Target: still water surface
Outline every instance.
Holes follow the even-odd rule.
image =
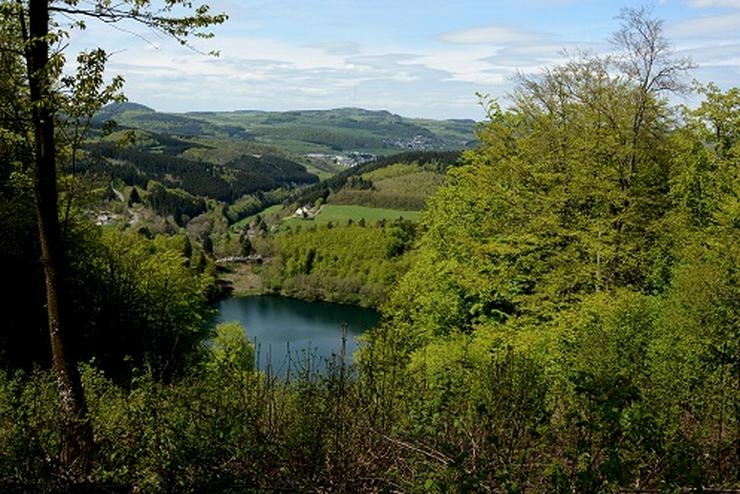
[[[218,304],[218,322],[239,321],[246,330],[248,337],[258,345],[258,367],[264,371],[269,360],[273,369],[280,373],[284,373],[288,362],[288,344],[290,349],[292,369],[296,364],[296,357],[300,357],[305,351],[309,351],[321,362],[340,352],[342,324],[347,324],[347,355],[351,356],[357,349],[356,337],[379,322],[379,315],[375,311],[358,307],[321,302],[309,302],[278,296],[250,296],[230,298],[222,301]]]

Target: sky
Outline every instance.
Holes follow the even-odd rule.
[[[215,27],[213,40],[195,40],[196,51],[178,45],[175,41],[135,25],[112,26],[89,24],[87,30],[73,33],[69,51],[99,46],[110,52],[108,76],[121,75],[126,79],[125,92],[130,101],[141,103],[160,111],[176,112],[214,110],[286,110],[352,107],[387,110],[409,117],[482,119],[484,115],[476,93],[488,94],[505,102],[517,74],[533,74],[565,60],[564,51],[588,50],[600,54],[614,50],[607,39],[619,26],[618,14],[623,7],[650,7],[654,16],[664,20],[665,33],[677,55],[690,56],[698,66],[689,77],[702,82],[712,81],[725,89],[740,85],[740,0],[647,0],[643,1],[547,0],[216,0],[208,2],[214,12],[226,12],[231,18],[223,25]],[[209,50],[219,50],[219,58],[202,54]]]

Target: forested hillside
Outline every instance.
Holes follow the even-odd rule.
[[[151,180],[161,181],[168,186],[181,188],[192,194],[211,198],[230,203],[245,195],[261,191],[267,191],[283,187],[293,187],[317,182],[319,178],[307,172],[303,165],[281,157],[272,155],[243,155],[233,160],[223,164],[196,161],[180,157],[176,146],[167,146],[166,150],[161,151],[98,143],[89,147],[89,154],[83,165],[87,171],[108,175],[113,179],[119,179],[131,186],[145,186]]]
[[[405,118],[386,111],[373,111],[354,108],[342,108],[333,110],[315,110],[280,112],[242,111],[213,113],[205,112],[191,113],[186,116],[216,125],[243,128],[258,141],[265,142],[299,153],[327,153],[347,151],[361,151],[384,155],[408,149],[421,150],[455,150],[469,147],[474,144],[474,132],[475,122],[471,120],[426,120]]]
[[[475,144],[474,128],[476,123],[471,120],[429,120],[405,118],[386,111],[374,111],[352,108],[282,112],[242,111],[228,112],[195,112],[183,114],[161,113],[145,106],[133,103],[114,103],[103,108],[95,117],[95,123],[102,124],[107,121],[115,121],[119,127],[144,130],[155,133],[194,138],[224,138],[249,141],[259,144],[274,146],[287,152],[298,154],[317,153],[339,153],[362,152],[384,155],[410,149],[419,150],[453,150],[467,148]]]
[[[303,205],[310,205],[319,200],[343,204],[358,204],[370,206],[417,210],[423,209],[425,200],[442,182],[442,177],[448,168],[456,164],[461,155],[462,150],[445,152],[423,151],[404,152],[376,159],[341,172],[330,178],[292,194],[291,201]],[[379,191],[373,182],[373,178],[385,182]]]
[[[276,293],[302,299],[330,301],[377,308],[385,303],[389,294],[399,278],[407,271],[410,251],[416,236],[416,224],[427,201],[444,182],[445,170],[457,163],[460,152],[411,152],[394,155],[359,165],[314,185],[299,190],[285,199],[282,206],[276,205],[244,218],[233,225],[232,230],[239,233],[239,241],[235,237],[221,249],[233,256],[257,254],[265,264],[256,266],[228,265],[223,277],[226,284],[236,295]]]
[[[200,137],[204,136],[219,137],[227,137],[245,139],[247,135],[243,128],[231,126],[222,126],[183,116],[160,113],[146,106],[134,103],[124,102],[116,102],[106,106],[96,113],[93,122],[101,125],[109,121],[114,121],[117,125],[135,129],[139,129],[162,134],[190,137]]]
[[[312,204],[320,197],[327,198],[330,189],[347,189],[331,200],[337,204],[348,204],[405,211],[422,209],[426,199],[441,182],[446,166],[457,159],[460,151],[422,151],[426,149],[463,148],[473,143],[473,121],[413,121],[389,113],[350,109],[280,113],[246,112],[176,115],[160,113],[137,103],[114,102],[95,112],[90,122],[89,137],[81,144],[85,152],[75,164],[81,171],[102,181],[111,180],[111,194],[127,195],[135,187],[141,207],[124,207],[113,200],[89,206],[115,224],[140,223],[138,227],[157,232],[172,231],[207,211],[213,216],[222,215],[228,223],[244,223],[246,218],[281,202],[288,204]],[[357,182],[346,183],[346,178],[359,175],[397,163],[412,165],[380,180],[380,190],[352,191]],[[293,145],[299,141],[325,146],[327,153],[310,153]],[[424,134],[426,144],[407,146],[392,139],[411,139]],[[219,237],[225,232],[209,229],[192,241],[205,242],[205,235]],[[396,153],[384,158],[365,152],[372,148],[373,153]],[[217,245],[228,243],[229,238],[214,238]],[[396,152],[408,147],[421,149],[404,153]],[[325,182],[317,187],[308,187],[321,179]],[[332,143],[334,138],[342,140],[342,144]]]
[[[372,222],[361,219],[356,222],[350,220],[348,224],[330,224],[290,230],[275,237],[273,246],[275,258],[264,274],[267,286],[286,295],[303,299],[327,301],[375,307],[385,301],[388,293],[402,273],[406,271],[408,260],[406,254],[413,244],[415,232],[414,223],[408,220],[397,219],[393,221]]]

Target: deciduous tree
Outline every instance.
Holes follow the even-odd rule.
[[[125,0],[118,2],[99,0],[80,2],[76,0],[4,0],[3,12],[13,13],[3,22],[13,27],[12,32],[19,39],[17,55],[24,61],[28,106],[30,110],[30,130],[33,136],[33,156],[39,239],[46,283],[46,301],[53,367],[57,380],[65,422],[62,459],[65,464],[72,464],[84,458],[92,443],[92,433],[86,418],[86,407],[73,350],[70,346],[64,281],[67,264],[60,221],[58,182],[61,144],[58,140],[59,130],[76,119],[90,117],[97,108],[114,97],[121,84],[121,79],[115,79],[112,85],[104,85],[102,75],[107,55],[101,49],[82,55],[77,59],[81,65],[75,77],[60,80],[65,61],[62,42],[71,33],[60,25],[60,16],[72,20],[72,28],[84,29],[86,20],[95,20],[110,24],[126,21],[136,22],[172,37],[184,45],[191,36],[209,37],[208,26],[224,22],[225,14],[211,14],[207,5],[195,6],[189,0],[169,0],[159,3],[148,0]],[[70,97],[76,99],[79,112],[63,111],[64,94],[60,90],[60,82],[71,88]],[[75,131],[76,142],[83,136]]]

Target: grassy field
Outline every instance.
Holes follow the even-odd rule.
[[[354,189],[350,187],[344,187],[329,198],[329,202],[333,204],[355,205],[402,210],[419,210],[424,209],[426,200],[444,181],[444,176],[431,170],[425,169],[414,164],[399,163],[360,175],[364,179],[372,181],[374,189]]]
[[[414,221],[418,220],[420,213],[419,211],[410,211],[350,205],[336,205],[330,204],[323,207],[320,214],[313,219],[307,219],[291,218],[283,221],[282,225],[294,227],[300,225],[304,227],[314,224],[319,225],[324,225],[330,222],[334,224],[346,224],[350,219],[356,222],[364,218],[366,222],[371,223],[381,220],[394,220],[400,217]]]
[[[343,169],[338,166],[336,167],[336,171],[332,172],[321,169],[311,164],[306,162],[302,162],[308,172],[318,176],[321,181],[325,180],[335,175],[337,171]]]

